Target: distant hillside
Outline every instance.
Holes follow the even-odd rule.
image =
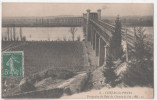
[[[123,25],[132,26],[139,26],[137,25],[146,26],[153,26],[153,16],[120,16],[121,21]],[[116,16],[106,16],[108,17],[104,16],[103,15],[102,20],[106,22],[114,25],[115,24]]]

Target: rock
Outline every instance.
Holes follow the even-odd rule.
[[[25,92],[32,91],[36,89],[33,84],[29,82],[25,77],[24,79],[22,79],[19,85],[21,91]]]
[[[29,77],[30,83],[34,84],[35,83],[42,80],[40,73],[35,73],[37,74],[34,74]]]
[[[105,82],[106,78],[104,76],[103,69],[102,71],[103,67],[99,67],[99,68],[92,72],[92,78],[93,88],[95,89],[99,89],[105,86],[107,84]]]
[[[39,75],[41,79],[44,79],[50,77],[48,75],[48,71],[46,70],[47,71],[40,72]]]
[[[74,76],[75,74],[73,72],[65,70],[57,69],[50,69],[52,70],[48,70],[47,75],[53,78],[60,79],[68,79]]]
[[[42,88],[46,87],[46,85],[56,84],[55,81],[55,79],[57,83],[58,81],[56,80],[65,80],[71,78],[75,75],[73,72],[65,70],[57,69],[49,69],[44,71],[43,71],[39,73],[36,73],[26,78],[22,79],[19,85],[20,89],[25,92],[27,91],[31,91],[36,89],[36,87],[40,87]],[[49,84],[50,83],[52,84]]]
[[[41,81],[35,83],[34,85],[36,88],[36,90],[38,90],[51,89],[56,88],[57,85],[63,81],[64,80],[56,79],[58,80],[54,79],[53,79],[50,77],[48,78],[46,78]]]
[[[47,76],[48,76],[54,79],[56,78],[56,74],[55,76],[56,72],[52,69],[51,69],[47,71]]]
[[[63,88],[67,89],[66,91],[66,92],[69,91],[71,92],[71,94],[82,92],[84,89],[85,88],[88,77],[86,73],[82,73],[80,74],[79,74],[75,76],[74,77],[69,79],[65,81],[57,87],[59,88]],[[68,89],[66,88],[70,88]]]
[[[72,78],[75,74],[73,72],[65,70],[59,70],[58,73],[56,73],[57,78],[60,79],[67,79]]]
[[[70,89],[71,88],[65,88],[64,91],[64,93],[68,95],[72,95],[72,93]]]

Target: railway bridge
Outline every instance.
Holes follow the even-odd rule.
[[[117,16],[117,18],[115,21],[115,25],[108,24],[101,20],[101,10],[99,9],[98,8],[97,12],[91,12],[88,8],[87,13],[83,14],[83,29],[86,34],[86,41],[88,41],[91,43],[93,51],[94,49],[96,53],[96,56],[100,57],[99,58],[98,62],[98,66],[106,65],[108,60],[110,60],[111,56],[114,56],[116,59],[116,55],[118,57],[122,52],[121,44],[122,40],[126,42],[126,48],[132,50],[133,50],[134,46],[134,32],[130,31],[131,30],[127,30],[123,28],[122,29],[121,22],[119,16]]]
[[[102,10],[98,9],[97,12],[92,12],[88,9],[86,13],[83,13],[83,16],[81,17],[76,16],[78,17],[73,16],[69,17],[65,16],[55,17],[31,17],[11,18],[2,18],[2,27],[7,27],[8,31],[8,34],[12,34],[9,30],[11,29],[14,35],[15,30],[13,29],[16,27],[21,27],[20,30],[21,33],[22,31],[22,27],[82,27],[85,34],[85,40],[86,42],[90,42],[92,46],[92,49],[96,52],[96,56],[98,56],[99,60],[98,62],[98,66],[106,65],[107,63],[108,58],[111,56],[117,56],[120,54],[121,48],[121,42],[122,40],[126,41],[127,45],[128,48],[131,49],[134,47],[134,33],[128,30],[126,35],[126,29],[122,28],[120,19],[119,18],[118,16],[116,20],[115,21],[115,25],[108,24],[101,20],[101,11]]]

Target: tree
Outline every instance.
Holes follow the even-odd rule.
[[[12,36],[13,38],[12,33],[12,28],[10,28],[10,38],[12,42]]]
[[[72,41],[74,41],[75,37],[75,32],[76,34],[77,28],[76,27],[72,27],[70,28],[70,32],[72,35]]]
[[[15,42],[16,40],[16,36],[15,31],[16,33],[15,27],[13,27],[13,38]]]
[[[80,34],[77,38],[77,41],[80,41]]]
[[[137,22],[139,23],[138,26],[133,26],[134,34],[134,38],[135,44],[134,42],[135,47],[135,51],[133,52],[135,57],[137,61],[142,61],[146,59],[150,59],[152,55],[153,50],[151,49],[153,49],[153,45],[149,42],[146,40],[150,39],[147,37],[149,36],[145,34],[145,28],[140,24],[142,21],[142,19],[141,19]]]
[[[21,41],[23,41],[22,32],[22,28],[20,26],[20,37]]]
[[[48,41],[50,41],[50,35],[48,33]]]
[[[135,49],[134,54],[137,61],[143,61],[147,59],[148,60],[150,60],[153,55],[153,46],[148,40],[147,42],[148,38],[148,37],[145,33],[145,28],[141,26],[139,27],[135,27],[134,34],[135,32]]]
[[[66,41],[67,41],[66,37],[64,35],[63,40]]]
[[[26,37],[24,36],[23,35],[22,41],[26,41]]]
[[[115,33],[114,31],[113,36],[111,40],[110,47],[110,53],[112,57],[113,60],[117,60],[117,59],[122,57],[123,51],[122,52],[121,38],[121,20],[120,22],[119,16],[118,16],[115,22]]]
[[[7,41],[7,37],[4,37],[4,40]]]
[[[9,31],[9,27],[7,27],[7,31],[8,41],[10,41],[10,37],[9,33],[10,33]]]
[[[19,39],[19,37],[17,37],[16,40],[17,42]]]
[[[135,47],[133,51],[132,52],[132,60],[130,64],[129,62],[129,66],[125,74],[124,73],[124,77],[123,79],[125,84],[129,85],[130,86],[135,86],[139,85],[142,86],[146,86],[146,85],[154,87],[153,86],[153,69],[154,71],[153,66],[153,44],[148,41],[149,38],[148,37],[145,33],[145,29],[142,25],[138,24],[138,26],[133,26],[134,32],[134,38],[135,36],[134,41],[135,41],[134,43]],[[134,80],[132,81],[129,80]],[[140,21],[139,23],[141,23]]]
[[[109,84],[110,84],[110,86],[114,87],[120,82],[115,80],[120,76],[117,76],[115,72],[115,68],[116,68],[113,62],[112,57],[108,57],[107,60],[107,64],[106,68],[105,68],[103,73],[106,79],[106,83]]]
[[[135,55],[138,60],[142,60],[143,59],[145,50],[144,45],[144,40],[146,37],[146,35],[144,35],[144,31],[143,27],[138,27],[140,28],[136,27],[138,33],[136,34],[135,35],[135,40],[136,38],[135,43]]]
[[[4,37],[2,35],[2,41],[4,41]]]
[[[57,41],[61,41],[61,40],[58,36]]]
[[[83,31],[82,29],[83,33],[84,38],[86,38],[86,28],[87,27],[83,26]]]

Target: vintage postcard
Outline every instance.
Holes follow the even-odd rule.
[[[1,37],[2,47],[1,56],[2,60],[1,75],[2,82],[1,84],[2,98],[44,98],[51,99],[49,98],[92,99],[150,99],[154,98],[154,23],[154,3],[36,3],[15,3],[2,3],[2,32]]]

